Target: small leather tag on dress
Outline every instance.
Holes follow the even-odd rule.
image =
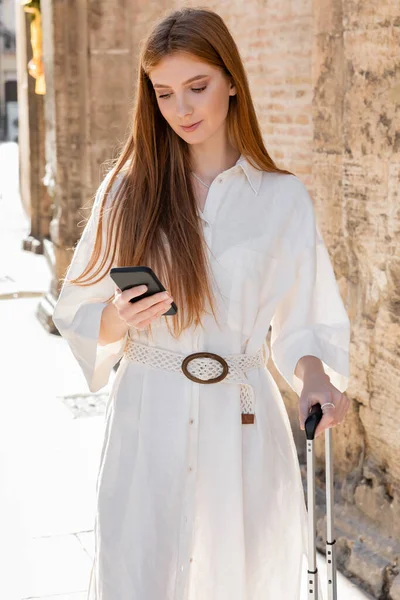
[[[254,422],[254,414],[242,413],[242,424],[253,424]]]

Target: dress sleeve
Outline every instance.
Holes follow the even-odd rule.
[[[64,281],[53,313],[53,321],[60,333],[67,341],[73,354],[81,367],[91,392],[96,392],[107,384],[112,368],[122,356],[128,335],[128,331],[121,340],[105,345],[100,345],[98,341],[102,311],[107,305],[106,300],[114,294],[115,285],[109,274],[109,268],[107,274],[97,283],[85,286],[73,284]],[[73,279],[80,275],[88,263],[95,239],[101,202],[110,176],[111,171],[104,179],[96,194],[92,209],[91,215],[76,247],[66,275],[66,280]],[[106,217],[104,214],[102,233],[102,252],[105,247]],[[107,205],[115,193],[117,183],[115,183],[108,194]]]
[[[311,198],[302,183],[297,179],[297,196],[298,216],[292,234],[292,255],[284,270],[288,278],[288,284],[282,297],[278,302],[271,323],[271,356],[278,370],[293,390],[300,396],[304,383],[293,373],[298,361],[302,356],[311,355],[320,359],[333,385],[343,393],[347,388],[349,375],[350,322],[339,291],[329,254],[319,231]]]

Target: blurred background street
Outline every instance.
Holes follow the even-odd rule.
[[[22,239],[29,233],[29,223],[22,209],[18,194],[17,147],[13,142],[0,145],[0,265],[0,316],[2,375],[0,453],[0,560],[2,565],[0,577],[0,600],[20,600],[24,598],[50,598],[83,600],[87,588],[92,556],[95,480],[102,433],[102,409],[108,388],[95,395],[88,393],[85,381],[65,341],[60,337],[46,333],[35,314],[40,296],[48,290],[50,278],[49,269],[43,256],[21,250]],[[88,405],[97,399],[100,407]]]

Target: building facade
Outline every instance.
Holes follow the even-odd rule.
[[[0,140],[18,141],[18,115],[17,92],[16,40],[15,7],[15,0],[0,0]]]

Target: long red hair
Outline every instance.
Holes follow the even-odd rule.
[[[101,204],[95,242],[88,265],[78,278],[69,281],[74,284],[90,285],[99,281],[108,273],[110,266],[151,266],[164,285],[171,293],[178,308],[178,314],[167,320],[167,325],[173,323],[172,335],[178,337],[185,328],[200,324],[207,300],[215,317],[208,260],[196,201],[192,187],[190,173],[193,168],[190,162],[189,147],[171,128],[161,114],[149,75],[150,71],[166,56],[179,52],[190,53],[204,62],[222,70],[236,87],[236,95],[231,96],[227,119],[227,131],[231,145],[247,158],[256,168],[266,172],[289,173],[277,167],[265,148],[254,108],[244,67],[237,47],[223,19],[211,10],[186,7],[169,13],[158,21],[141,45],[136,93],[134,99],[132,128],[119,156],[115,161]],[[102,238],[104,213],[107,212],[107,234],[104,250]],[[107,197],[118,176],[120,182],[109,204]]]

